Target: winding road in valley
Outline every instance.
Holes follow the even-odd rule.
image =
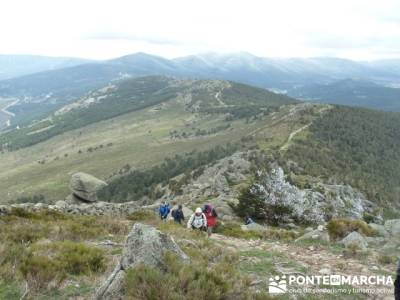
[[[15,105],[19,102],[19,99],[16,100],[8,104],[1,109],[0,112],[1,113],[7,116],[4,118],[8,119],[5,121],[5,125],[6,127],[10,126],[10,119],[16,116],[15,115],[15,114],[7,110],[11,107]],[[0,124],[0,127],[3,127],[3,124]]]
[[[15,105],[19,102],[19,99],[14,101],[13,102],[8,104],[3,108],[2,107],[1,112],[8,115],[12,117],[15,117],[15,114],[7,110],[9,108]]]

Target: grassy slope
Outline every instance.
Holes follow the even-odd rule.
[[[169,299],[177,299],[172,293],[187,293],[183,300],[193,293],[192,299],[206,299],[201,293],[206,288],[207,296],[217,294],[213,299],[223,298],[221,294],[228,296],[232,293],[242,299],[270,299],[267,293],[260,293],[257,298],[253,291],[267,292],[267,279],[273,275],[281,275],[283,271],[295,273],[300,272],[307,275],[317,274],[320,269],[329,266],[334,274],[385,275],[393,275],[395,266],[396,252],[383,250],[377,246],[370,245],[368,252],[357,251],[350,253],[332,239],[329,244],[322,244],[317,241],[294,243],[293,240],[304,233],[304,227],[293,230],[269,227],[264,231],[242,231],[238,223],[219,224],[216,234],[209,238],[201,232],[191,231],[173,222],[162,222],[153,211],[140,211],[126,217],[114,218],[103,216],[76,216],[47,212],[28,214],[15,210],[12,216],[0,216],[0,254],[3,262],[0,266],[0,299],[19,299],[25,290],[27,281],[29,289],[28,299],[90,299],[99,283],[111,273],[120,257],[122,250],[120,246],[111,247],[103,246],[101,242],[109,240],[121,244],[135,221],[149,224],[172,236],[185,253],[191,258],[191,264],[183,266],[176,260],[165,258],[169,271],[163,274],[148,268],[133,270],[128,277],[128,295],[133,299],[161,298],[158,293],[168,291]],[[323,295],[299,294],[299,299],[337,299],[337,295]],[[364,294],[341,295],[341,299],[366,299]],[[286,295],[278,296],[272,299],[288,299]],[[85,255],[76,255],[76,249],[80,249]],[[182,288],[186,281],[192,283]],[[144,280],[135,280],[136,275]],[[384,256],[390,260],[381,261]],[[93,259],[100,256],[101,261]],[[61,282],[54,281],[61,277]]]
[[[59,134],[45,141],[26,148],[0,154],[0,202],[12,201],[22,196],[42,194],[50,201],[62,199],[68,194],[68,182],[71,174],[78,171],[84,171],[104,179],[127,164],[135,168],[142,168],[157,164],[165,158],[195,150],[201,151],[231,142],[239,141],[243,136],[255,134],[261,147],[277,146],[285,141],[296,122],[285,120],[275,116],[288,114],[288,107],[271,118],[265,116],[249,122],[237,118],[227,121],[224,113],[198,113],[190,108],[200,102],[202,107],[214,109],[222,103],[240,110],[239,105],[258,108],[279,103],[292,103],[293,99],[273,94],[268,91],[220,81],[189,81],[180,83],[182,94],[159,105],[151,106]],[[197,130],[213,129],[230,124],[229,128],[225,127],[213,134],[194,136]],[[189,138],[170,139],[170,131],[189,134]],[[128,93],[130,88],[126,89],[127,80],[122,91]],[[120,99],[126,101],[121,95],[112,99]],[[220,91],[220,100],[215,96]],[[251,106],[246,102],[252,99]],[[141,83],[137,85],[138,78],[136,84],[141,90]],[[89,148],[98,149],[89,152]],[[201,96],[193,90],[200,91]],[[233,85],[233,92],[229,89]],[[190,95],[197,95],[190,99]],[[293,125],[286,126],[287,122]],[[109,108],[114,109],[112,104]],[[189,104],[188,99],[192,100]]]
[[[258,132],[262,147],[283,143],[292,127],[279,125],[269,117],[248,124],[242,120],[231,122],[232,128],[213,135],[185,139],[171,140],[168,133],[172,130],[188,131],[186,124],[191,124],[196,119],[196,127],[205,128],[213,128],[219,124],[226,124],[222,116],[193,114],[185,111],[182,105],[175,101],[170,101],[161,111],[155,111],[151,108],[123,115],[113,119],[92,124],[83,128],[70,131],[33,146],[0,155],[0,189],[2,202],[14,200],[23,195],[43,194],[50,200],[63,199],[68,193],[68,185],[69,177],[73,172],[82,171],[87,172],[104,179],[113,172],[119,169],[128,163],[135,168],[145,167],[156,164],[166,157],[181,153],[189,152],[194,149],[205,150],[216,145],[221,145],[238,140],[245,135]],[[89,153],[87,148],[99,146],[102,143],[104,147]],[[265,142],[265,135],[276,137],[278,139]],[[46,164],[38,164],[39,160],[46,160]],[[104,146],[109,143],[113,143],[111,147]],[[285,111],[276,114],[285,115]],[[82,150],[83,154],[78,154],[78,150]],[[272,125],[271,129],[266,128]],[[63,156],[68,153],[68,157]]]

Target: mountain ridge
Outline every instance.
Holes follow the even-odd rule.
[[[338,81],[350,78],[358,78],[384,86],[388,85],[397,86],[400,73],[400,68],[390,68],[387,61],[367,62],[356,62],[344,59],[324,57],[320,58],[302,58],[278,59],[258,57],[248,53],[224,54],[210,54],[195,55],[173,59],[167,59],[141,52],[109,60],[86,63],[71,67],[50,71],[45,71],[16,78],[0,81],[0,99],[20,99],[19,106],[10,107],[10,111],[17,114],[17,118],[11,119],[11,123],[40,116],[41,111],[45,113],[58,108],[64,104],[77,98],[92,90],[97,89],[111,82],[128,77],[138,77],[152,75],[161,75],[174,76],[182,78],[205,79],[221,79],[235,81],[260,87],[280,91],[296,97],[298,87],[312,91],[311,86],[321,84],[331,84]],[[329,102],[342,104],[341,99],[322,99]],[[31,103],[38,103],[43,107],[37,108]],[[368,101],[364,101],[361,105],[369,107]],[[400,110],[400,104],[390,109]],[[29,110],[38,112],[30,115]],[[370,106],[376,109],[376,104]],[[352,97],[350,92],[347,96]]]

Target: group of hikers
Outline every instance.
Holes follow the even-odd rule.
[[[194,213],[189,217],[187,224],[187,228],[195,230],[206,231],[209,236],[211,235],[217,223],[217,218],[218,216],[215,209],[210,204],[206,204],[203,208],[199,207],[196,208]],[[162,200],[159,210],[159,214],[161,219],[166,220],[170,213],[175,222],[182,224],[183,221],[185,221],[182,204],[177,206],[179,207],[171,211],[169,204]]]
[[[203,208],[198,207],[195,211],[190,217],[187,223],[187,228],[190,229],[197,230],[206,231],[209,237],[211,235],[217,223],[217,218],[218,216],[214,208],[210,204],[206,204]],[[171,211],[169,204],[162,200],[159,210],[159,215],[162,220],[167,220],[170,213],[174,220],[176,222],[180,224],[185,220],[185,218],[182,205],[178,205],[178,208]],[[395,286],[395,300],[400,300],[400,261],[397,268]],[[245,220],[245,224],[247,225],[255,223],[250,216],[246,216]]]

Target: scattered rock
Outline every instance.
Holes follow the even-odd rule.
[[[371,244],[380,245],[385,242],[385,238],[383,237],[365,237],[366,240],[368,244]]]
[[[323,268],[319,270],[319,273],[323,275],[328,275],[332,274],[332,272],[330,268]]]
[[[188,261],[189,259],[187,255],[182,251],[172,238],[165,234],[148,225],[136,223],[133,227],[127,238],[126,244],[120,261],[112,273],[103,283],[97,291],[95,298],[98,299],[108,299],[112,300],[117,299],[122,299],[124,292],[124,281],[125,271],[141,264],[159,269],[163,271],[168,271],[163,258],[167,252],[171,252],[177,255],[177,258],[183,261]]]
[[[286,229],[291,230],[298,228],[298,226],[297,226],[293,223],[289,223],[287,224],[282,224],[282,227]]]
[[[324,243],[328,243],[330,242],[330,238],[328,233],[326,232],[320,231],[317,229],[312,231],[311,231],[296,239],[295,242],[305,241],[306,240],[310,240],[319,241]]]
[[[15,204],[9,205],[0,206],[0,215],[4,215],[9,214],[12,210],[14,208],[22,209],[28,212],[36,212],[48,210],[57,211],[62,213],[78,215],[93,215],[95,216],[100,215],[125,216],[130,214],[138,210],[142,210],[144,209],[153,211],[157,207],[149,206],[144,206],[140,207],[136,201],[127,202],[121,203],[116,203],[100,202],[88,203],[72,204],[65,201],[57,201],[55,205],[49,205],[41,203],[36,204],[30,203]]]
[[[391,234],[389,235],[396,236],[400,236],[400,219],[393,219],[391,220],[387,220],[384,225],[385,229]]]
[[[353,231],[340,241],[339,243],[343,244],[346,248],[347,247],[354,245],[361,250],[365,251],[367,249],[368,243],[367,241],[362,235],[355,231]]]
[[[69,204],[65,201],[60,200],[56,202],[55,205],[57,208],[63,209],[67,207],[68,205]]]
[[[70,189],[74,198],[76,198],[84,202],[94,202],[98,201],[97,194],[99,190],[107,185],[105,182],[89,174],[81,172],[77,172],[71,176],[70,185]]]
[[[307,227],[306,229],[305,227],[305,232],[309,232],[313,231],[313,228],[311,227]]]
[[[245,225],[241,225],[241,229],[244,231],[263,231],[267,229],[267,228],[263,226],[256,223],[250,223],[252,224]]]
[[[384,237],[388,237],[389,236],[389,232],[386,230],[385,226],[373,223],[369,223],[368,225],[374,230],[376,231],[378,236]]]

